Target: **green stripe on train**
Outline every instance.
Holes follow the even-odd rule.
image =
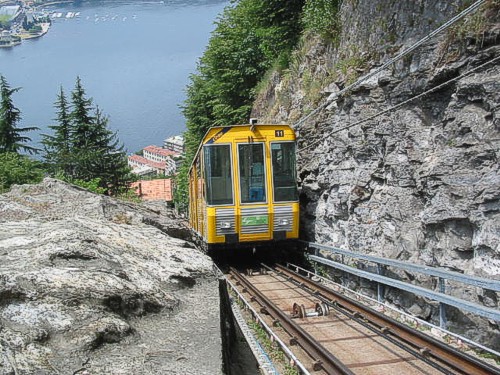
[[[244,226],[252,226],[268,224],[268,216],[266,215],[262,215],[258,216],[254,216],[242,217],[241,220],[241,225]]]

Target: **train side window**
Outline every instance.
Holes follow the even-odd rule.
[[[264,151],[263,143],[256,143],[254,144],[240,144],[238,149],[239,159],[240,185],[241,203],[247,203],[266,202],[265,176]]]
[[[297,201],[298,197],[296,177],[295,142],[273,142],[271,145],[274,197],[274,202]]]
[[[232,182],[230,145],[212,145],[204,147],[205,184],[206,188],[206,197],[208,205],[233,205],[233,184]]]

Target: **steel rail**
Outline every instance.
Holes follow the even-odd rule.
[[[326,349],[320,344],[316,342],[316,340],[275,305],[249,281],[236,270],[232,267],[229,274],[246,289],[252,296],[272,318],[278,321],[281,326],[292,338],[293,343],[298,345],[307,352],[310,357],[314,360],[313,366],[316,371],[322,369],[329,374],[336,375],[354,375],[354,373],[350,370]]]
[[[276,268],[277,271],[288,277],[298,279],[298,281],[312,290],[316,291],[332,301],[336,301],[340,305],[349,310],[360,315],[369,320],[380,329],[382,335],[390,335],[399,339],[416,348],[427,356],[436,359],[450,368],[463,374],[488,375],[500,375],[500,369],[458,350],[397,321],[362,304],[346,297],[339,293],[332,290],[278,264]]]
[[[494,355],[500,358],[500,353],[477,342],[473,341],[468,338],[453,332],[442,329],[442,328],[420,318],[398,309],[394,306],[388,305],[375,299],[351,289],[332,280],[324,277],[314,272],[288,262],[286,265],[288,269],[295,269],[295,272],[305,274],[310,278],[313,276],[319,279],[326,284],[334,285],[338,292],[340,288],[348,293],[351,293],[364,300],[391,310],[398,314],[414,321],[419,325],[425,326],[429,329],[437,329],[449,336],[468,344],[476,348]]]
[[[445,367],[442,363],[438,363],[431,358],[428,358],[416,348],[412,346],[411,347],[405,342],[396,336],[385,335],[381,335],[380,327],[376,325],[371,321],[365,318],[365,316],[352,311],[337,303],[337,300],[333,304],[331,300],[320,294],[315,292],[314,294],[316,298],[329,305],[339,313],[345,316],[349,319],[358,323],[375,334],[384,338],[389,342],[424,362],[442,373],[448,374],[450,373],[449,368]],[[311,289],[302,283],[287,276],[288,281],[295,283],[300,288],[309,293],[311,293]],[[285,277],[284,275],[278,272],[281,277]]]

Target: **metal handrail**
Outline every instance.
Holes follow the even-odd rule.
[[[309,255],[310,259],[317,262],[322,263],[341,270],[364,278],[406,291],[441,302],[478,315],[498,321],[500,321],[500,311],[495,309],[489,308],[467,301],[441,293],[432,291],[428,289],[410,284],[384,276],[356,269],[349,266],[313,255]]]
[[[301,241],[310,247],[329,251],[337,254],[365,260],[387,266],[397,267],[398,268],[433,276],[439,277],[444,279],[457,281],[466,284],[475,286],[494,291],[500,292],[500,281],[478,277],[470,275],[466,275],[456,272],[446,270],[441,268],[419,265],[397,260],[390,259],[349,251],[331,246],[324,245],[316,243]]]

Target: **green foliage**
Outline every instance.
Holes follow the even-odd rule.
[[[271,341],[266,331],[262,328],[260,324],[254,321],[248,322],[247,323],[254,333],[255,336],[264,348],[266,352],[273,361],[283,364],[286,362],[286,358],[283,352],[275,342]],[[285,369],[287,374],[295,374],[294,369],[289,366]]]
[[[121,192],[115,197],[117,198],[124,201],[136,203],[142,203],[143,201],[135,192],[133,189],[129,189],[129,190],[122,192]]]
[[[12,99],[12,95],[16,92],[20,90],[20,88],[11,88],[4,77],[0,74],[0,153],[5,152],[12,152],[16,153],[21,150],[31,153],[35,153],[39,150],[30,146],[23,144],[32,140],[28,137],[20,135],[27,131],[37,130],[38,128],[34,127],[18,128],[17,125],[21,118],[20,110],[15,106]]]
[[[78,179],[72,180],[71,183],[98,194],[104,194],[107,190],[99,185],[101,185],[101,179],[99,178],[93,178],[95,179],[87,180],[89,181]]]
[[[5,29],[9,27],[10,23],[10,16],[6,15],[0,15],[0,29]]]
[[[59,175],[62,179],[81,186],[90,183],[89,188],[94,189],[93,184],[97,183],[100,191],[110,195],[116,195],[127,190],[129,183],[135,180],[128,165],[126,155],[115,133],[107,129],[108,119],[97,106],[94,107],[92,99],[87,97],[79,76],[74,89],[71,94],[71,103],[68,103],[62,88],[55,103],[57,114],[56,120],[57,124],[49,127],[54,131],[54,135],[43,135],[43,143],[45,147],[45,153],[44,157],[53,175]]]
[[[303,29],[312,31],[329,40],[336,41],[338,38],[340,26],[338,15],[340,4],[340,0],[306,0],[305,3],[302,21],[305,28]]]
[[[42,180],[45,173],[41,163],[26,156],[18,154],[14,152],[4,152],[0,154],[0,194],[6,191],[14,184],[34,184],[39,182]]]
[[[198,72],[191,76],[191,81],[187,89],[187,97],[183,109],[187,122],[187,130],[185,134],[186,158],[178,176],[175,200],[178,208],[187,206],[187,175],[189,167],[203,136],[210,127],[244,123],[248,121],[257,85],[268,69],[275,65],[284,69],[288,64],[290,54],[298,39],[301,27],[300,18],[304,0],[242,0],[232,2],[233,6],[227,8],[217,22],[207,48],[199,63]]]
[[[72,178],[67,176],[63,174],[56,174],[55,178],[78,186],[97,194],[106,194],[106,189],[101,186],[101,178],[95,178],[87,180],[77,179]]]
[[[30,26],[29,32],[32,34],[37,34],[41,32],[42,32],[42,27],[39,25],[35,25],[37,24]]]
[[[491,359],[495,361],[497,365],[500,365],[500,356],[484,351],[479,351],[478,355],[482,358],[487,359]]]
[[[179,172],[175,178],[174,202],[177,208],[180,212],[187,212],[188,208],[189,191],[188,180],[188,174],[190,165],[186,162],[181,165]],[[193,157],[189,158],[192,160]]]
[[[359,72],[364,70],[366,67],[368,59],[369,61],[369,56],[361,57],[357,54],[339,61],[335,66],[335,70],[340,71],[344,75],[346,83],[348,85],[353,83],[359,78],[360,74]]]

